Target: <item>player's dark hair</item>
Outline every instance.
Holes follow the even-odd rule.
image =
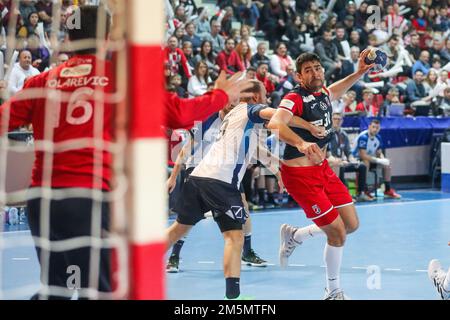
[[[96,40],[97,38],[98,21],[105,21],[104,31],[105,29],[105,38],[108,34],[110,29],[111,18],[104,5],[97,6],[91,5],[84,5],[75,9],[72,15],[75,15],[74,19],[75,18],[79,17],[80,21],[79,25],[74,26],[69,28],[68,33],[70,41],[91,40]],[[91,54],[96,52],[95,44],[93,48],[85,48],[77,50],[75,48],[74,52],[78,54]]]
[[[320,58],[317,54],[313,53],[302,53],[296,60],[296,64],[297,72],[300,73],[301,73],[301,69],[303,64],[307,62],[310,62],[317,61],[320,63],[321,63],[321,59]]]
[[[381,121],[380,123],[380,120],[376,119],[374,119],[369,123],[372,124],[376,124],[380,125]]]

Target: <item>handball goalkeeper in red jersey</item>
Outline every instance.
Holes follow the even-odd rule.
[[[110,249],[93,245],[93,241],[104,240],[109,230],[109,205],[103,196],[111,190],[112,156],[106,149],[106,145],[113,140],[113,105],[107,102],[108,93],[113,93],[114,82],[111,63],[96,56],[97,30],[103,28],[107,37],[111,19],[104,6],[81,6],[74,12],[80,20],[80,28],[68,29],[70,42],[74,49],[72,58],[55,68],[29,79],[20,92],[0,107],[0,135],[22,126],[32,124],[36,147],[28,207],[29,223],[41,268],[41,289],[31,299],[70,299],[77,289],[79,299],[98,299],[103,296],[98,293],[111,293]],[[104,148],[94,147],[94,139],[105,141]],[[105,101],[94,98],[94,93],[104,92]],[[106,23],[99,29],[97,21]],[[94,191],[101,197],[93,197]],[[54,144],[50,149],[48,143]]]

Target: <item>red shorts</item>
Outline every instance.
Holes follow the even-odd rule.
[[[294,167],[282,166],[281,171],[283,182],[288,192],[304,210],[308,219],[311,219],[318,227],[326,226],[335,221],[339,214],[337,209],[346,206],[353,205],[353,200],[346,187],[336,175],[330,167],[326,160],[322,165],[318,166],[304,167]]]

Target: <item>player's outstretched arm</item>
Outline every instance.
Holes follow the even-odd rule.
[[[241,98],[251,97],[252,93],[241,93],[253,86],[248,80],[242,79],[242,72],[238,72],[229,79],[226,79],[226,75],[223,71],[216,81],[215,90],[199,97],[191,99],[180,99],[175,93],[166,93],[165,107],[167,126],[172,129],[185,128],[191,128],[195,121],[203,121],[215,112],[217,112],[225,107],[229,102],[237,101]]]
[[[328,89],[330,93],[330,100],[332,101],[340,99],[361,77],[369,70],[375,66],[375,64],[371,64],[369,65],[365,63],[365,59],[368,54],[370,50],[366,49],[361,52],[359,59],[359,66],[357,71],[343,79],[331,85]]]

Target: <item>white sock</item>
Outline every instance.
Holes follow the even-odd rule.
[[[444,290],[449,291],[450,291],[450,267],[447,273],[446,279],[445,279],[443,287],[444,287]]]
[[[324,250],[324,260],[326,265],[327,287],[328,291],[331,292],[337,289],[340,289],[340,274],[341,264],[343,253],[344,247],[332,247],[327,243]]]
[[[302,228],[298,229],[295,233],[294,236],[294,240],[300,243],[306,240],[314,237],[320,235],[325,235],[325,234],[317,225],[313,224],[312,225]]]

